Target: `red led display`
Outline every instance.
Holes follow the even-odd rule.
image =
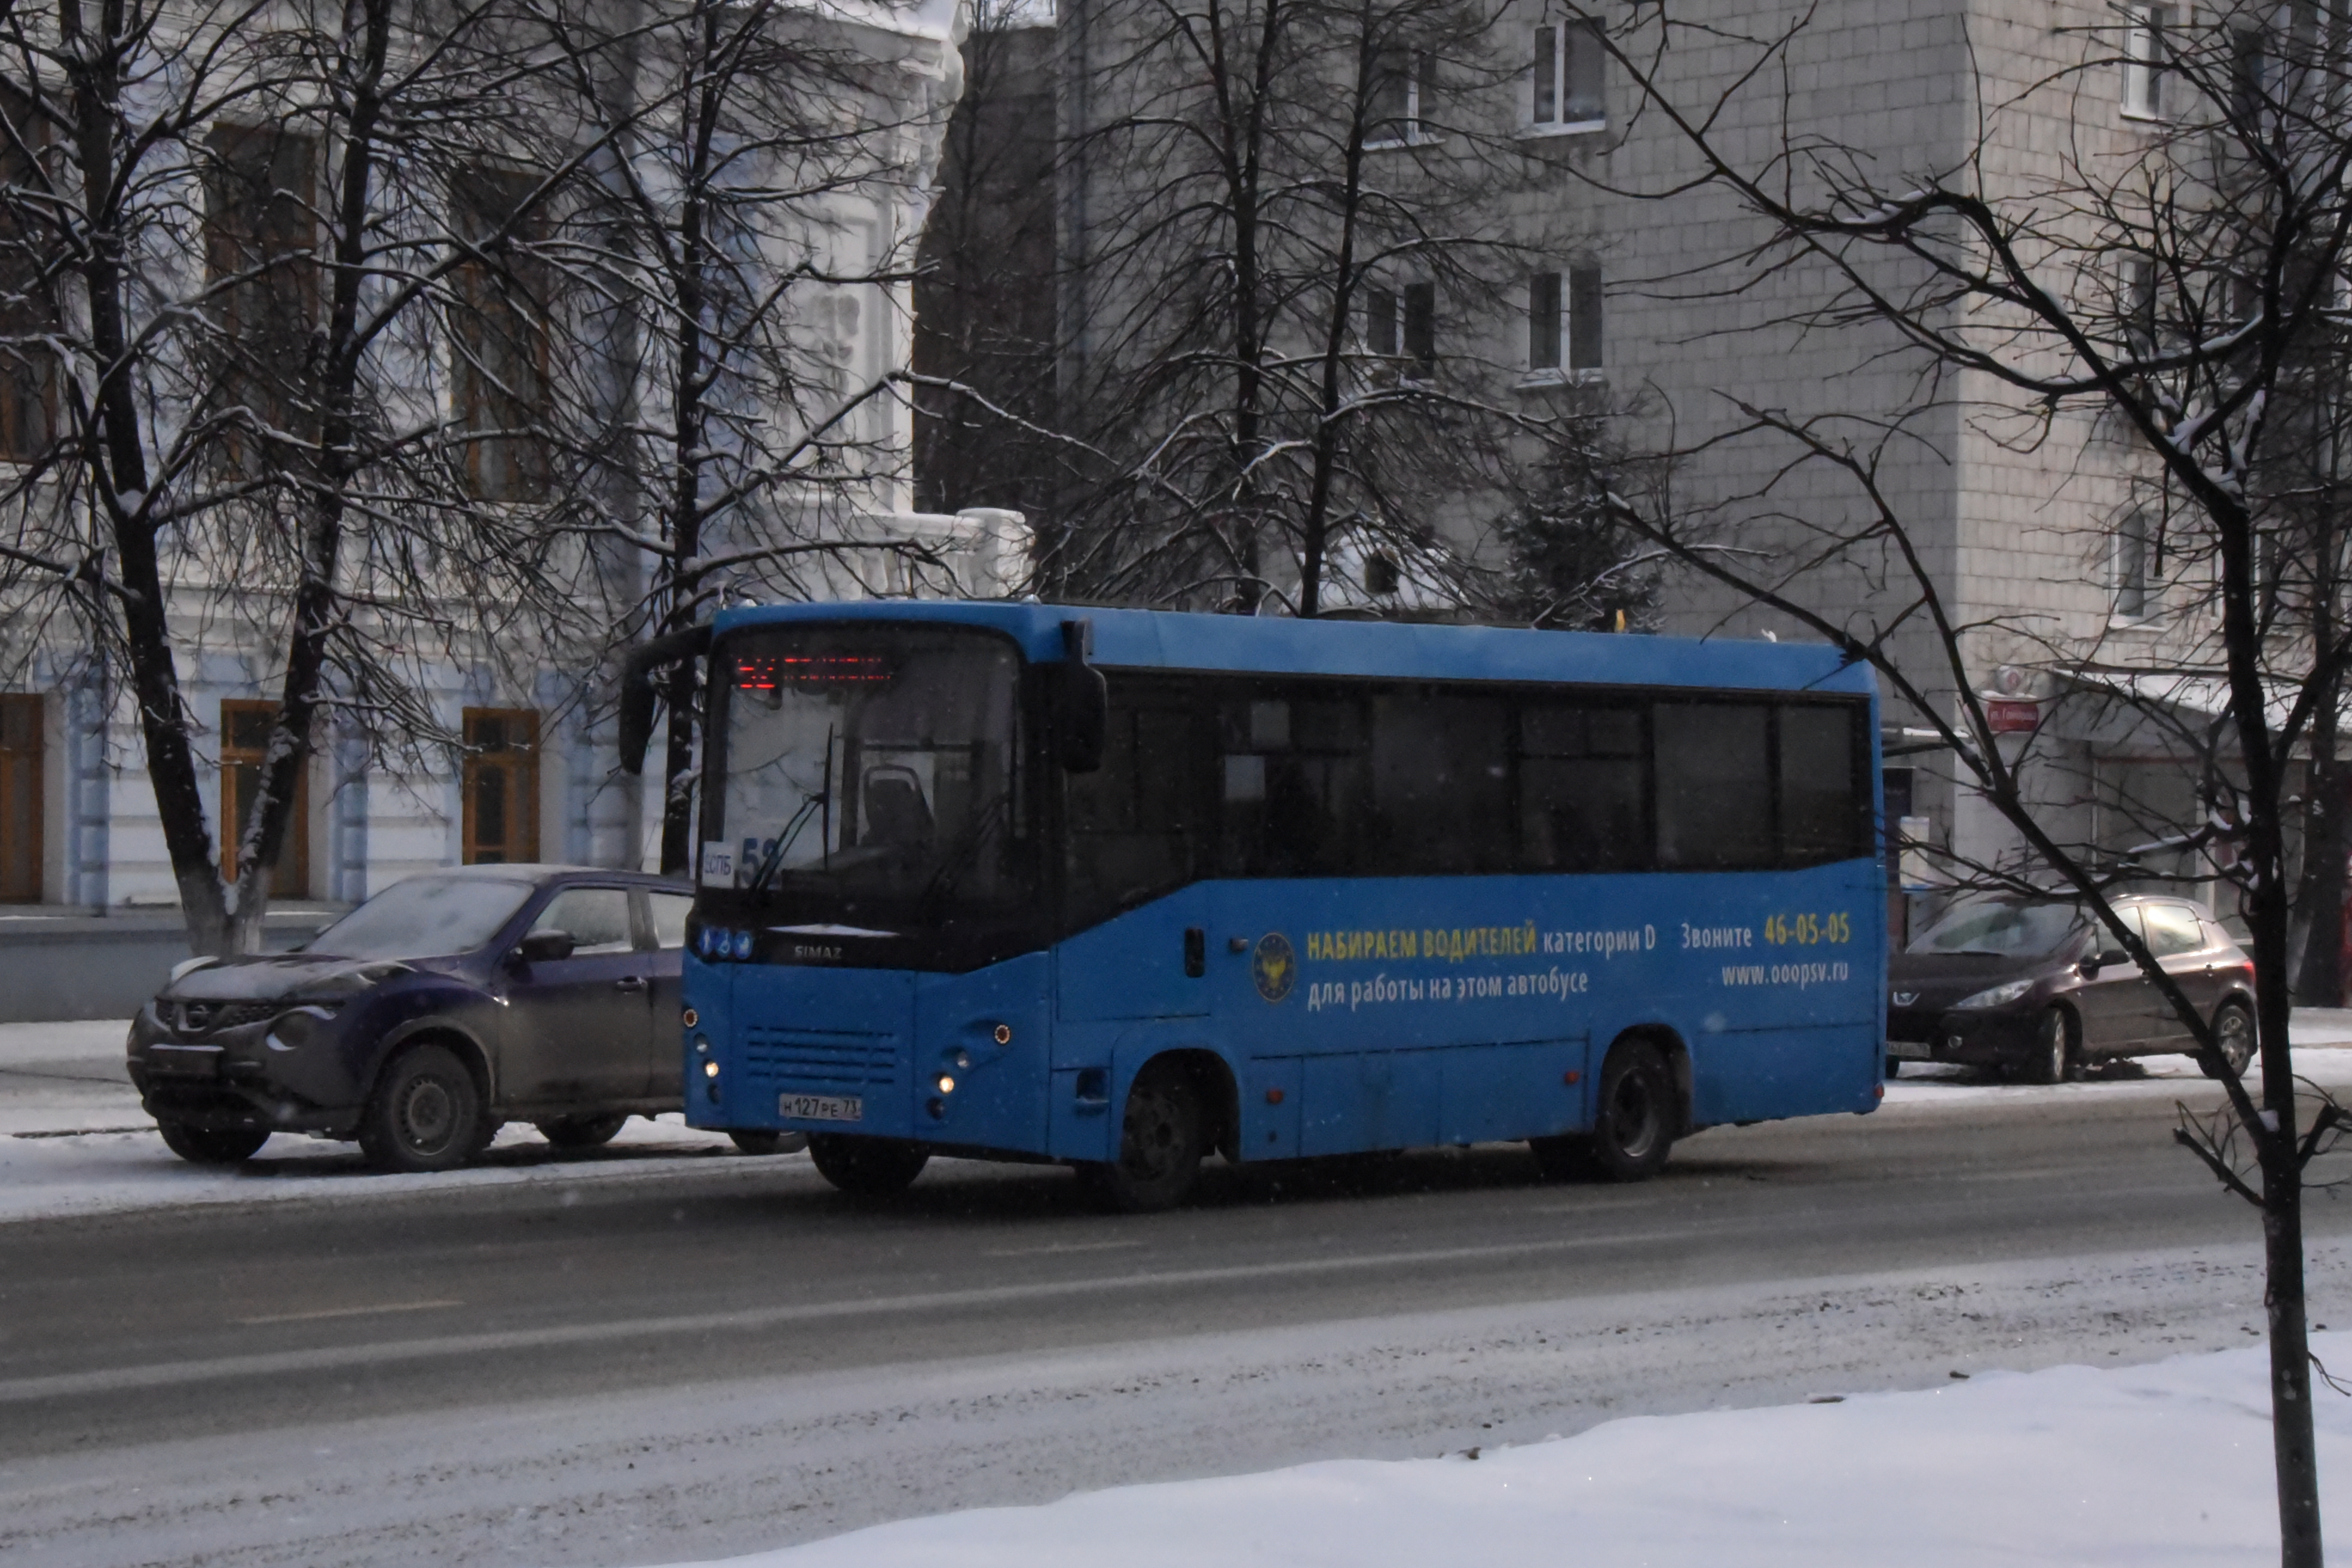
[[[843,686],[873,686],[887,684],[894,677],[888,659],[877,655],[829,654],[825,655],[742,656],[736,659],[735,686],[743,690],[773,690],[784,686],[804,689]]]

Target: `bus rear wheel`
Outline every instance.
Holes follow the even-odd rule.
[[[1148,1065],[1130,1089],[1123,1119],[1120,1146],[1115,1162],[1080,1165],[1080,1177],[1101,1203],[1119,1213],[1146,1213],[1168,1209],[1181,1202],[1195,1184],[1206,1142],[1206,1110],[1193,1078],[1172,1062]]]
[[[1618,1182],[1642,1181],[1656,1174],[1667,1163],[1679,1118],[1675,1078],[1660,1050],[1645,1039],[1622,1040],[1610,1054],[1601,1076],[1593,1131],[1587,1147],[1593,1172],[1604,1179]]]
[[[808,1152],[820,1174],[839,1190],[859,1195],[878,1196],[896,1194],[910,1185],[926,1165],[929,1153],[919,1146],[889,1140],[841,1134],[811,1134],[808,1140]]]

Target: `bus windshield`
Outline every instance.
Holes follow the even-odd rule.
[[[758,631],[729,641],[713,672],[723,684],[722,774],[708,837],[732,850],[735,889],[793,906],[811,919],[933,922],[966,910],[999,908],[1027,894],[1026,825],[1020,793],[1019,658],[1008,642],[984,634],[951,629],[837,626]]]

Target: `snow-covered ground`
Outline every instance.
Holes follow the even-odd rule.
[[[1564,1439],[1400,1462],[1328,1461],[1265,1473],[1084,1492],[1042,1507],[985,1509],[886,1524],[794,1548],[728,1560],[729,1568],[1407,1568],[1465,1562],[1821,1568],[1901,1563],[1906,1568],[2262,1563],[2277,1558],[2264,1349],[2250,1348],[2110,1371],[2067,1365],[2029,1373],[1984,1373],[1926,1391],[1820,1396],[1809,1404],[1618,1420]],[[2352,1504],[2352,1401],[2321,1386],[2316,1405],[2324,1510],[2342,1530]],[[2352,1332],[2316,1336],[2321,1359],[2352,1367]]]
[[[687,1128],[677,1115],[631,1121],[610,1146],[583,1154],[558,1153],[527,1126],[509,1126],[479,1164],[460,1173],[394,1177],[368,1170],[354,1145],[280,1134],[243,1167],[225,1170],[190,1166],[165,1150],[124,1075],[121,1058],[127,1020],[38,1024],[0,1024],[0,1221],[179,1205],[291,1198],[353,1199],[419,1190],[557,1180],[572,1182],[712,1171],[714,1160],[750,1181],[791,1174],[816,1181],[803,1155],[753,1159],[739,1155],[725,1138]],[[2206,1082],[2191,1058],[2160,1057],[2111,1065],[2086,1082],[2037,1088],[2007,1084],[1969,1069],[1912,1063],[1886,1089],[1886,1107],[1899,1112],[1993,1102],[2011,1104],[2078,1097],[2167,1099],[2204,1092]],[[2311,1010],[2295,1015],[2298,1068],[2320,1084],[2352,1090],[2352,1012]]]
[[[336,1200],[416,1191],[553,1180],[570,1183],[670,1172],[709,1173],[717,1161],[748,1179],[774,1177],[782,1167],[814,1175],[803,1154],[755,1159],[740,1155],[724,1137],[688,1128],[675,1113],[654,1121],[634,1117],[609,1146],[587,1152],[559,1153],[527,1125],[508,1126],[480,1163],[464,1171],[432,1175],[386,1175],[368,1169],[354,1144],[283,1134],[273,1137],[255,1159],[236,1169],[205,1168],[183,1162],[165,1149],[125,1075],[122,1059],[127,1020],[0,1025],[0,1221],[179,1205],[296,1198]]]

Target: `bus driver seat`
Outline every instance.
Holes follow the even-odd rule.
[[[933,836],[934,821],[915,773],[903,765],[883,765],[866,772],[864,789],[865,842],[869,845],[917,847],[928,844]]]

